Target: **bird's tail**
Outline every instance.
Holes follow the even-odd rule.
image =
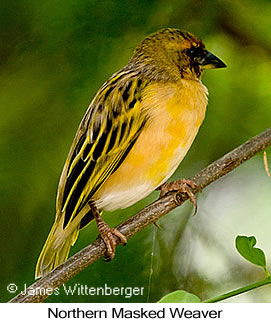
[[[36,279],[44,276],[56,267],[65,261],[68,257],[71,246],[73,246],[77,239],[79,232],[79,226],[72,232],[67,235],[61,224],[61,221],[56,221],[53,226],[44,245],[37,262],[35,274]]]

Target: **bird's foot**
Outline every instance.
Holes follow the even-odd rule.
[[[106,247],[106,252],[104,257],[106,261],[110,261],[115,257],[115,253],[116,245],[115,237],[118,237],[122,244],[126,246],[127,241],[126,237],[119,231],[115,228],[111,228],[103,221],[102,225],[99,225],[98,228],[100,235],[104,242]]]
[[[89,204],[91,208],[93,214],[96,221],[97,227],[101,237],[106,247],[105,260],[108,261],[112,260],[115,256],[116,242],[115,237],[119,238],[120,242],[124,245],[126,245],[127,241],[126,237],[119,231],[115,228],[110,228],[107,223],[103,220],[98,210],[92,201]]]
[[[169,183],[165,183],[163,184],[159,187],[160,191],[160,198],[164,197],[167,193],[174,191],[176,191],[181,194],[187,194],[190,200],[194,207],[194,211],[193,215],[195,215],[197,211],[197,202],[194,194],[192,190],[198,187],[196,183],[190,180],[186,179],[182,179]]]

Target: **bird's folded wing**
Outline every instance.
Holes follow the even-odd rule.
[[[112,173],[120,166],[139,136],[146,123],[147,117],[141,110],[141,94],[143,83],[137,78],[130,78],[129,82],[125,81],[123,85],[113,86],[122,74],[117,74],[110,79],[101,89],[97,94],[86,113],[86,114],[80,125],[71,148],[62,173],[58,190],[56,220],[64,215],[63,229],[71,222],[103,184]]]

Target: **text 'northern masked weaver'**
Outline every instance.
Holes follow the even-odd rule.
[[[142,199],[159,187],[170,189],[170,184],[164,184],[176,169],[188,151],[204,119],[206,108],[208,91],[200,81],[202,70],[225,67],[226,65],[218,58],[206,50],[202,42],[192,34],[175,29],[164,29],[149,36],[137,46],[128,64],[105,82],[92,101],[79,127],[65,163],[60,180],[57,196],[55,222],[39,257],[36,269],[36,277],[43,276],[67,259],[70,248],[77,240],[79,230],[95,219],[100,233],[105,243],[108,257],[113,258],[115,253],[114,235],[120,238],[121,242],[126,243],[126,238],[118,230],[111,229],[102,219],[98,211],[125,208]]]

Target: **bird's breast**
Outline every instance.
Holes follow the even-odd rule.
[[[183,80],[178,83],[170,84],[164,84],[160,83],[149,85],[145,90],[142,101],[142,110],[148,114],[149,119],[145,127],[123,163],[116,172],[111,175],[98,193],[100,201],[99,205],[105,209],[112,209],[123,208],[133,204],[146,196],[163,183],[172,175],[188,151],[193,141],[204,118],[207,104],[207,90],[200,81],[187,81]]]
[[[199,81],[187,81],[183,80],[176,84],[166,85],[155,85],[149,90],[144,103],[147,109],[153,107],[149,109],[150,119],[149,126],[144,134],[146,139],[150,144],[148,145],[149,155],[152,165],[149,169],[148,174],[149,178],[154,180],[157,186],[169,178],[183,159],[190,147],[204,119],[207,103],[207,97],[208,93],[206,87]]]

